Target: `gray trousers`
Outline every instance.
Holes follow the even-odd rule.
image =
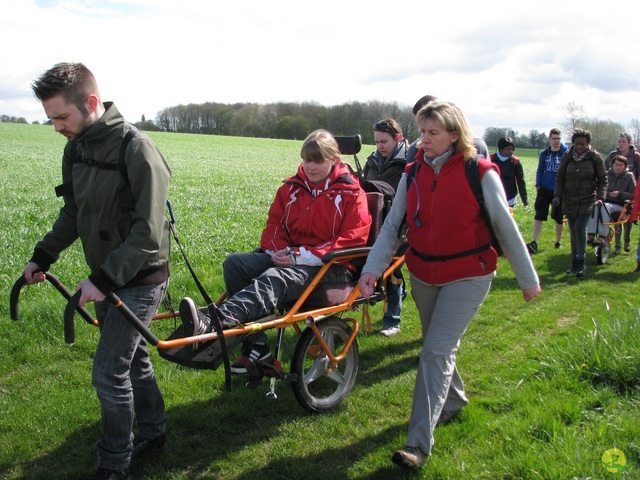
[[[485,276],[466,279],[439,286],[427,284],[410,275],[413,297],[421,319],[423,344],[420,355],[406,445],[420,447],[425,453],[430,454],[434,442],[433,433],[442,411],[454,411],[463,408],[468,402],[462,380],[456,368],[456,357],[462,336],[488,294],[495,273]]]
[[[223,274],[228,297],[227,301],[220,306],[220,311],[226,316],[236,319],[241,323],[245,323],[257,320],[262,317],[264,313],[271,310],[296,301],[316,275],[321,267],[300,266],[286,267],[275,267],[271,260],[271,256],[265,253],[233,253],[223,262]],[[347,268],[340,265],[333,265],[319,283],[345,283],[355,281],[355,274]]]

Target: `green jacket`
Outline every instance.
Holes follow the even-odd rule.
[[[165,209],[171,171],[165,159],[148,136],[139,132],[126,148],[125,160],[130,187],[135,206],[134,211],[124,212],[120,205],[121,196],[119,189],[126,186],[126,181],[119,171],[90,166],[85,163],[72,163],[72,154],[76,146],[84,159],[117,164],[123,139],[130,126],[112,103],[105,103],[106,110],[102,117],[78,138],[75,143],[69,142],[65,147],[62,164],[63,194],[64,204],[52,228],[36,246],[31,260],[46,270],[59,258],[60,253],[80,237],[86,261],[91,271],[90,280],[104,293],[123,286],[133,286],[166,280],[168,273],[170,234]]]

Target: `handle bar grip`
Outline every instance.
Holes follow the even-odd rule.
[[[10,317],[14,320],[19,320],[19,297],[21,289],[27,283],[24,274],[17,279],[12,288],[10,296]],[[67,301],[72,297],[71,293],[60,281],[56,276],[49,272],[45,272],[45,277],[63,296]],[[84,307],[77,309],[81,316],[90,324],[97,325],[97,321],[93,317]]]
[[[82,290],[78,290],[69,300],[65,309],[64,314],[64,337],[66,343],[74,343],[75,339],[75,335],[74,316],[76,309],[78,309],[78,303],[82,294]]]
[[[18,301],[20,292],[22,287],[26,284],[26,280],[23,274],[14,284],[11,291],[10,296],[10,318],[16,321],[19,320],[19,308]]]

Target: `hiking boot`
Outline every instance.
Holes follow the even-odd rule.
[[[94,480],[128,480],[132,479],[129,473],[129,469],[119,470],[113,470],[99,467],[93,479]]]
[[[536,241],[532,241],[532,242],[526,244],[526,246],[530,254],[534,254],[537,253],[538,249],[538,246]]]
[[[625,242],[624,249],[625,252],[629,252],[631,251],[631,247],[629,242]]]
[[[249,374],[250,370],[254,367],[256,362],[264,362],[272,356],[268,345],[264,343],[257,343],[246,341],[243,342],[242,352],[240,356],[231,366],[231,373],[238,375],[244,375]]]
[[[149,438],[135,437],[133,441],[133,448],[131,456],[132,461],[142,459],[145,455],[163,450],[166,444],[166,434],[162,432],[162,434],[153,438]]]
[[[556,249],[562,248],[560,247],[562,246],[561,242],[555,242],[554,247]]]
[[[395,452],[391,458],[392,462],[404,468],[418,470],[424,463],[428,463],[429,455],[425,454],[419,447],[405,446],[405,447]]]
[[[380,332],[380,334],[385,336],[387,337],[391,337],[397,335],[400,331],[400,327],[398,326],[388,326],[383,328]]]
[[[621,253],[621,249],[620,245],[616,245],[613,251],[614,256],[615,255],[619,255]]]
[[[606,245],[606,238],[600,236],[593,241],[593,246],[596,247],[598,246],[603,247]]]

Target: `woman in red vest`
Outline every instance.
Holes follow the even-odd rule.
[[[400,243],[397,233],[405,217],[408,226],[406,263],[409,270],[413,297],[420,315],[423,339],[407,439],[404,447],[393,454],[392,462],[407,468],[418,469],[428,460],[434,442],[433,433],[436,426],[453,419],[468,402],[462,381],[456,369],[456,356],[461,337],[485,299],[496,272],[498,254],[491,244],[491,230],[495,234],[516,276],[526,302],[540,294],[539,280],[517,225],[510,214],[501,180],[495,166],[481,156],[478,160],[484,203],[490,218],[488,223],[466,176],[466,162],[473,161],[476,154],[473,137],[465,117],[457,106],[446,102],[435,102],[427,105],[417,113],[416,120],[422,134],[419,142],[418,167],[408,186],[406,173],[400,181],[392,208],[366,262],[359,284],[362,294],[368,298]]]

